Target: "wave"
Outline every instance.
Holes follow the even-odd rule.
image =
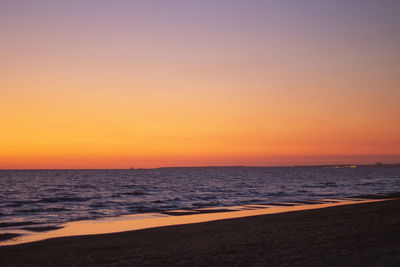
[[[137,213],[145,213],[154,212],[158,212],[162,211],[162,209],[158,207],[154,207],[138,206],[134,206],[132,207],[128,207],[128,209],[130,212]]]
[[[20,207],[24,205],[23,203],[9,203],[11,204],[6,204],[2,206],[4,207]]]
[[[358,183],[355,185],[359,186],[372,185],[378,185],[383,183],[380,182],[366,182],[362,183]]]
[[[31,221],[28,221],[24,222],[1,222],[0,224],[0,228],[12,227],[21,226],[34,225],[38,223],[36,223]]]
[[[57,197],[51,198],[45,197],[47,198],[43,198],[40,200],[36,202],[39,203],[50,203],[67,202],[84,202],[91,199],[91,198],[73,197]]]
[[[266,194],[266,196],[273,197],[279,197],[286,196],[290,195],[286,192],[280,191],[278,192],[271,192]]]
[[[24,227],[20,229],[25,230],[26,230],[34,232],[44,232],[52,230],[55,230],[63,228],[64,227],[58,226],[54,226],[49,225],[45,226],[38,226]]]
[[[205,207],[216,206],[220,203],[218,202],[196,202],[191,204],[193,205],[191,206],[200,207]]]
[[[17,212],[22,213],[33,213],[50,212],[60,212],[69,211],[69,209],[65,208],[60,208],[50,207],[48,208],[37,208],[27,209],[17,210]]]
[[[132,195],[136,196],[149,195],[148,193],[141,191],[134,191],[132,192],[125,192],[120,194],[123,195]]]

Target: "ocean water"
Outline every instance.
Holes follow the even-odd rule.
[[[400,166],[366,166],[355,168],[299,167],[226,167],[172,168],[128,170],[0,170],[0,229],[31,224],[57,224],[69,221],[91,219],[128,214],[184,209],[252,204],[261,204],[271,202],[279,202],[312,200],[353,196],[367,194],[400,192]]]

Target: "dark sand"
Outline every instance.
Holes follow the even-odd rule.
[[[145,265],[160,266],[182,265],[187,266],[233,265],[250,266],[323,266],[327,265],[338,266],[400,266],[400,199],[380,202],[352,205],[313,210],[267,215],[194,224],[148,229],[136,231],[105,235],[59,238],[33,243],[0,248],[0,266],[51,266],[74,265],[79,266],[98,265],[141,266]]]

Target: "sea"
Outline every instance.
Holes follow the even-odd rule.
[[[253,204],[275,203],[348,197],[370,194],[400,192],[400,165],[384,166],[328,166],[306,167],[211,167],[103,170],[0,170],[0,229],[26,225],[55,225],[71,221],[96,219],[131,214],[211,207],[222,207]]]

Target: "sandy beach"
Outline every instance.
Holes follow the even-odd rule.
[[[262,266],[294,265],[301,266],[339,265],[356,266],[363,265],[396,266],[400,265],[400,200],[385,201],[275,214],[223,220],[210,222],[156,228],[102,235],[58,238],[14,246],[0,247],[0,266],[14,266],[119,265],[186,266],[190,265],[201,266],[219,265]]]

